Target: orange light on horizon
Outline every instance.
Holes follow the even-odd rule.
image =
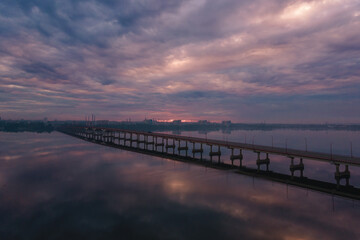
[[[182,122],[197,122],[197,120],[193,120],[183,119],[163,119],[161,120],[155,120],[158,122],[172,122],[178,120],[180,120]]]

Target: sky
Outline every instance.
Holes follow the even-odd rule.
[[[46,117],[50,120],[84,119],[86,115],[95,114],[97,119],[121,120],[142,120],[146,117],[162,120],[173,119],[249,122],[284,123],[360,123],[360,0],[195,0],[0,0],[0,116],[4,119],[41,119]]]

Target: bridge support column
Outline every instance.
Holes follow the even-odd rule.
[[[269,166],[270,162],[269,155],[270,154],[266,153],[266,157],[265,159],[261,159],[260,156],[261,152],[256,152],[257,154],[257,160],[256,162],[257,166],[257,170],[260,171],[260,166],[265,164],[266,166],[266,171],[269,171]]]
[[[146,146],[146,150],[149,150],[148,145],[152,145],[152,150],[154,150],[154,146],[155,142],[154,144],[154,140],[153,136],[151,141],[149,141],[149,137],[147,134],[146,139],[146,144],[145,142]]]
[[[173,154],[175,154],[175,139],[173,139]]]
[[[147,137],[147,135],[145,136],[144,134],[144,144],[143,142],[144,146],[144,147],[142,148],[147,150],[148,135]]]
[[[210,145],[210,152],[209,154],[211,163],[212,161],[212,157],[214,156],[218,156],[218,164],[220,164],[220,160],[221,156],[220,146],[218,146],[218,151],[214,152],[213,151],[212,145]]]
[[[164,151],[164,144],[165,146],[164,142],[164,138],[162,136],[162,154]]]
[[[168,138],[166,138],[166,148],[165,146],[166,149],[166,153],[168,153]]]
[[[290,164],[291,177],[293,180],[294,176],[294,172],[296,171],[300,171],[300,177],[303,178],[303,174],[304,168],[303,160],[304,159],[300,158],[300,163],[298,164],[294,164],[294,157],[291,156],[290,159],[291,157],[291,166]]]
[[[137,134],[137,148],[141,149],[139,148],[141,148],[140,145],[142,142],[144,145],[143,149],[144,147],[145,149],[145,137],[144,135],[144,140],[141,140],[141,134]]]
[[[168,138],[166,138],[166,153],[168,153],[168,149],[171,148],[169,149],[173,149],[173,153],[171,154],[175,154],[175,141],[173,138],[173,144],[169,144],[168,142]]]
[[[164,151],[164,142],[162,137],[161,139],[161,143],[158,142],[158,137],[156,137],[155,140],[155,149],[157,152],[157,149],[160,145],[162,148],[162,154]]]
[[[350,172],[348,166],[349,165],[345,165],[345,170],[341,172],[340,169],[340,165],[339,163],[335,163],[336,168],[335,177],[335,178],[337,182],[337,188],[341,187],[340,186],[340,180],[344,178],[346,181],[346,186],[349,186]]]
[[[188,155],[188,143],[186,140],[185,143],[186,145],[185,146],[181,146],[181,140],[178,140],[178,155],[181,155],[181,151],[185,151],[186,158]]]
[[[133,147],[133,142],[135,142],[135,140],[133,138],[133,133],[130,133],[130,138],[127,140],[130,142],[129,146],[132,147]]]
[[[107,133],[105,130],[103,133],[103,142],[106,143],[107,141]]]
[[[235,162],[233,161],[238,159],[240,163],[239,166],[240,167],[242,167],[242,159],[243,161],[242,149],[238,149],[240,150],[240,153],[238,155],[234,155],[234,148],[231,148],[231,154],[230,159],[233,167],[234,163]]]
[[[195,142],[191,142],[193,143],[193,150],[192,148],[193,157],[195,160],[195,155],[196,153],[200,153],[200,161],[204,160],[203,159],[202,157],[203,155],[203,145],[204,144],[200,143],[200,148],[198,149],[196,149],[195,144]]]
[[[108,131],[106,131],[105,134],[106,138],[105,136],[105,142],[108,143],[109,143],[111,138],[110,135],[111,133]]]

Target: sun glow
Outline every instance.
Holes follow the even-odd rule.
[[[179,120],[183,123],[188,123],[197,122],[196,120],[182,119],[164,119],[160,120],[160,119],[156,121],[158,122],[165,122],[169,123],[174,121]]]

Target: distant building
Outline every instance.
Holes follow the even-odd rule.
[[[104,126],[105,125],[109,125],[109,120],[98,120],[94,123],[96,123],[96,125],[100,125]]]
[[[157,122],[153,119],[146,119],[145,118],[144,123],[149,124],[153,124]]]
[[[231,121],[227,120],[226,121],[222,121],[222,126],[228,127],[231,126]]]
[[[210,123],[206,120],[199,120],[198,123],[201,124],[207,124]]]
[[[181,124],[182,120],[173,120],[172,123],[175,124]]]

